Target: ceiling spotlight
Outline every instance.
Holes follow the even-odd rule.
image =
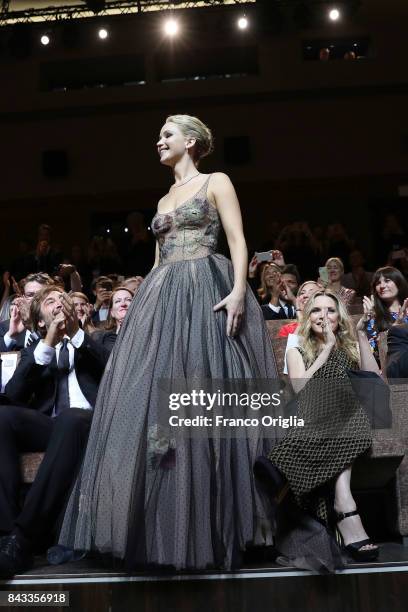
[[[43,34],[40,39],[41,44],[45,46],[49,45],[50,41],[50,36],[47,34]]]
[[[329,11],[329,16],[330,20],[335,21],[337,21],[340,17],[340,11],[336,8],[334,8]]]
[[[108,38],[108,31],[104,28],[100,28],[98,32],[98,35],[100,39],[104,40]]]
[[[179,31],[179,26],[178,22],[174,19],[170,19],[165,22],[164,27],[164,31],[166,35],[171,36],[175,36]]]
[[[243,30],[247,29],[249,24],[248,19],[244,16],[240,18],[239,18],[237,22],[238,28],[242,30]]]

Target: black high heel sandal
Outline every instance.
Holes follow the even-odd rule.
[[[336,539],[341,548],[349,554],[356,561],[365,562],[377,560],[379,553],[379,547],[362,550],[363,547],[367,545],[375,545],[370,538],[355,542],[345,545],[343,537],[338,528],[338,523],[351,516],[359,515],[358,511],[355,510],[350,512],[337,512],[333,511],[336,525]]]

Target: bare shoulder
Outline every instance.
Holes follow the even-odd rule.
[[[217,185],[222,186],[231,184],[231,181],[228,175],[222,172],[215,172],[211,174],[211,178],[210,183],[212,185]]]
[[[287,350],[287,357],[291,357],[293,359],[302,359],[302,358],[298,349],[296,348],[298,347],[292,347]]]
[[[228,175],[221,172],[216,172],[211,175],[211,179],[209,183],[208,194],[209,192],[210,199],[218,208],[222,205],[223,207],[236,200],[236,195],[234,187]]]
[[[302,364],[303,366],[303,359],[299,351],[296,347],[290,347],[287,351],[286,355],[288,363],[299,365]]]

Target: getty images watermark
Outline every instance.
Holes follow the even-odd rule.
[[[159,423],[162,430],[166,429],[171,437],[248,437],[260,435],[261,428],[263,437],[282,437],[288,428],[305,426],[303,419],[287,411],[288,391],[286,385],[278,380],[259,379],[199,380],[195,379],[186,381],[160,381]]]
[[[219,389],[214,393],[207,392],[202,389],[193,389],[188,393],[170,393],[169,398],[169,411],[178,411],[182,408],[194,408],[201,409],[207,412],[228,408],[239,409],[249,409],[255,412],[263,408],[280,407],[282,402],[282,392],[268,393],[226,392]],[[268,427],[280,427],[286,429],[293,426],[304,427],[303,419],[293,416],[287,417],[264,414],[260,416],[237,416],[218,414],[211,416],[200,414],[188,417],[172,414],[169,418],[169,426],[174,427],[257,427],[261,426]]]

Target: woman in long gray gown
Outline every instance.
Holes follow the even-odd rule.
[[[205,176],[198,171],[198,161],[212,150],[212,133],[199,119],[185,115],[174,115],[166,120],[157,145],[161,163],[173,169],[175,183],[161,200],[151,225],[157,241],[155,266],[142,284],[129,309],[101,383],[84,463],[68,505],[59,542],[77,550],[97,551],[125,561],[126,569],[154,565],[193,569],[233,566],[246,546],[271,544],[272,526],[266,503],[254,482],[253,465],[257,456],[270,450],[271,444],[260,431],[252,431],[244,438],[205,436],[201,438],[162,435],[160,409],[160,381],[164,379],[181,380],[197,379],[276,378],[276,366],[260,308],[251,290],[246,291],[247,254],[238,200],[229,178],[220,172]],[[216,252],[218,234],[222,225],[225,231],[233,263]]]

